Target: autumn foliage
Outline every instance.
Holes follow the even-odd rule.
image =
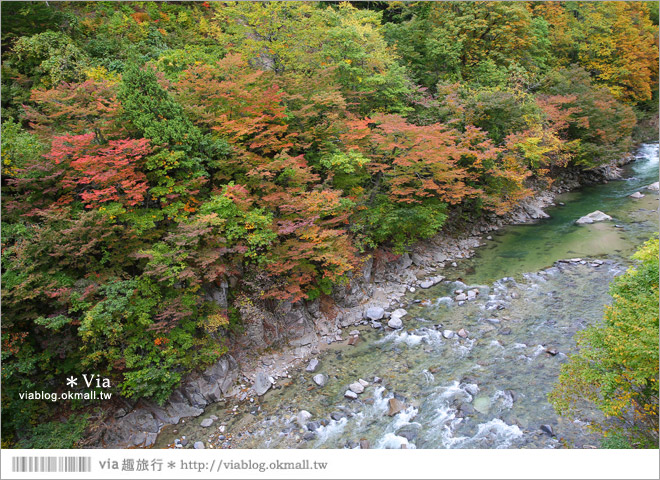
[[[11,405],[18,391],[57,385],[82,365],[111,378],[119,395],[164,401],[186,373],[209,364],[225,353],[242,329],[237,298],[259,298],[268,306],[321,299],[328,305],[334,288],[350,281],[365,255],[399,256],[414,242],[437,235],[451,219],[505,214],[566,169],[593,169],[628,150],[636,120],[655,116],[652,99],[657,99],[657,20],[643,3],[434,2],[361,5],[302,2],[203,2],[77,3],[3,2],[2,113],[3,405]],[[48,408],[35,405],[35,410],[4,422],[16,441]],[[225,291],[222,302],[208,292]]]

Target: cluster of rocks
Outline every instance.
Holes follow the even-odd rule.
[[[454,300],[461,306],[465,301],[472,301],[476,299],[480,292],[478,288],[475,288],[467,290],[462,289],[458,289],[454,291],[455,296]]]
[[[345,397],[349,399],[356,400],[360,394],[364,392],[366,388],[370,383],[360,378],[356,382],[349,384],[348,388],[344,394],[344,398]]]

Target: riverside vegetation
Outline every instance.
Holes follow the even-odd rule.
[[[658,10],[654,2],[463,2],[459,3],[217,2],[6,2],[2,4],[2,445],[20,447],[75,446],[99,405],[20,402],[19,392],[62,389],[66,378],[86,370],[111,379],[116,396],[164,402],[186,374],[213,364],[230,349],[243,328],[245,305],[258,302],[273,310],[279,302],[330,301],[333,289],[346,284],[371,253],[397,258],[413,243],[488,215],[504,215],[567,171],[584,173],[624,157],[636,142],[657,136],[658,74]],[[565,366],[554,401],[559,409],[570,414],[576,390],[625,425],[614,437],[616,445],[657,442],[657,351],[649,344],[657,341],[657,244],[641,249],[641,265],[615,282],[604,326],[588,329],[580,338],[584,349]],[[609,342],[622,329],[631,335],[623,348]]]

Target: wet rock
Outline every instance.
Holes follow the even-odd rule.
[[[313,377],[313,380],[318,386],[323,387],[327,382],[327,377],[323,374],[318,374]]]
[[[198,441],[194,443],[193,448],[196,449],[205,449],[205,446],[203,442],[202,441]]]
[[[414,423],[404,425],[404,426],[397,430],[395,434],[398,436],[405,438],[410,442],[414,442],[417,438],[421,430],[421,425]]]
[[[467,299],[469,300],[475,300],[479,292],[475,289],[472,290],[469,290],[467,293]]]
[[[442,336],[446,339],[449,339],[454,338],[455,333],[453,331],[449,330],[445,330],[442,332]]]
[[[388,322],[388,326],[393,329],[400,329],[403,327],[403,323],[400,317],[392,317]]]
[[[381,322],[373,321],[372,323],[371,321],[371,326],[376,329],[378,329],[382,328],[382,324]]]
[[[206,418],[205,420],[204,418],[200,424],[201,427],[205,428],[209,427],[213,424],[214,420],[210,418]]]
[[[475,414],[475,410],[473,406],[468,403],[464,403],[460,405],[460,406],[457,413],[457,417],[462,418],[469,416],[471,416]]]
[[[560,352],[555,348],[548,348],[544,351],[547,353],[553,356],[555,356]]]
[[[317,436],[312,432],[308,432],[303,435],[303,440],[308,441],[312,440]]]
[[[396,398],[390,398],[388,404],[389,408],[387,414],[387,415],[392,416],[393,416],[404,410],[405,410],[406,407],[404,403],[400,400]]]
[[[459,337],[463,338],[467,338],[468,336],[468,332],[463,328],[461,328],[457,333]]]
[[[646,195],[639,193],[641,192],[636,192],[628,196],[634,199],[640,199],[644,197]]]
[[[183,435],[180,442],[183,447],[187,446],[189,442],[187,438],[184,436]]]
[[[653,191],[659,191],[660,187],[660,183],[658,182],[654,182],[656,183],[651,184],[646,187],[646,189]]]
[[[478,385],[473,383],[468,383],[470,384],[465,385],[463,389],[468,393],[473,396],[473,397],[477,395],[479,391],[479,389]]]
[[[368,449],[370,448],[370,444],[368,440],[364,439],[361,439],[359,443],[361,449]]]
[[[312,421],[314,422],[308,422],[306,426],[307,430],[311,432],[316,431],[321,426],[320,422],[316,421]]]
[[[347,390],[344,395],[344,397],[354,400],[358,398],[358,395],[354,392],[350,390]]]
[[[415,287],[411,287],[413,286],[409,287],[409,292],[414,293],[416,291]]]
[[[464,301],[468,299],[467,295],[464,293],[459,293],[455,298],[456,301]]]
[[[339,421],[343,418],[347,418],[347,416],[345,413],[341,412],[333,412],[329,415],[332,420]]]
[[[367,381],[360,378],[358,381],[363,387],[366,387],[370,384]]]
[[[259,372],[256,376],[255,382],[253,386],[255,393],[260,396],[264,395],[272,386],[269,378],[264,372]]]
[[[549,424],[545,424],[540,426],[540,430],[550,436],[554,437],[555,435],[552,426],[548,425]]]
[[[314,372],[317,368],[319,364],[319,363],[318,359],[314,358],[310,360],[310,361],[306,368],[306,371],[309,372]]]
[[[353,392],[357,394],[360,394],[364,392],[364,387],[360,382],[356,382],[349,385],[349,389]]]
[[[381,378],[377,376],[375,376],[373,380],[373,383],[380,383],[382,382],[382,378]]]
[[[370,320],[375,321],[382,319],[385,313],[383,308],[379,307],[370,307],[365,311],[364,316],[366,318]]]
[[[578,224],[591,224],[595,222],[599,222],[603,221],[612,220],[612,217],[598,210],[597,210],[587,215],[582,217],[575,222]]]
[[[311,418],[312,414],[306,410],[302,410],[297,414],[296,419],[298,423],[301,427],[305,427],[305,426]]]

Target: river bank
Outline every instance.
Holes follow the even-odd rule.
[[[473,256],[477,247],[492,242],[493,234],[505,225],[547,218],[543,209],[552,205],[556,196],[577,187],[581,180],[590,183],[611,179],[618,174],[618,166],[612,166],[581,178],[571,173],[555,183],[552,189],[526,201],[507,217],[483,219],[479,222],[454,229],[452,236],[441,235],[415,246],[407,253],[398,258],[367,258],[360,277],[353,278],[351,283],[333,292],[334,305],[328,305],[318,300],[298,305],[282,305],[273,313],[258,304],[246,302],[242,311],[246,324],[246,332],[238,342],[240,346],[216,365],[203,373],[191,376],[174,395],[164,408],[142,401],[114,414],[104,431],[97,434],[97,440],[106,446],[153,445],[164,425],[186,422],[185,418],[201,415],[207,406],[230,398],[235,413],[243,403],[249,409],[259,409],[260,396],[270,389],[283,388],[292,382],[292,372],[309,358],[350,342],[356,343],[355,326],[372,329],[372,320],[383,325],[389,319],[383,317],[399,308],[409,308],[411,300],[403,299],[406,294],[413,296],[442,283],[448,272],[457,277],[469,273],[469,266],[461,275],[459,264]],[[371,319],[366,319],[364,313],[373,308]],[[159,441],[155,446],[166,446],[167,440]]]

